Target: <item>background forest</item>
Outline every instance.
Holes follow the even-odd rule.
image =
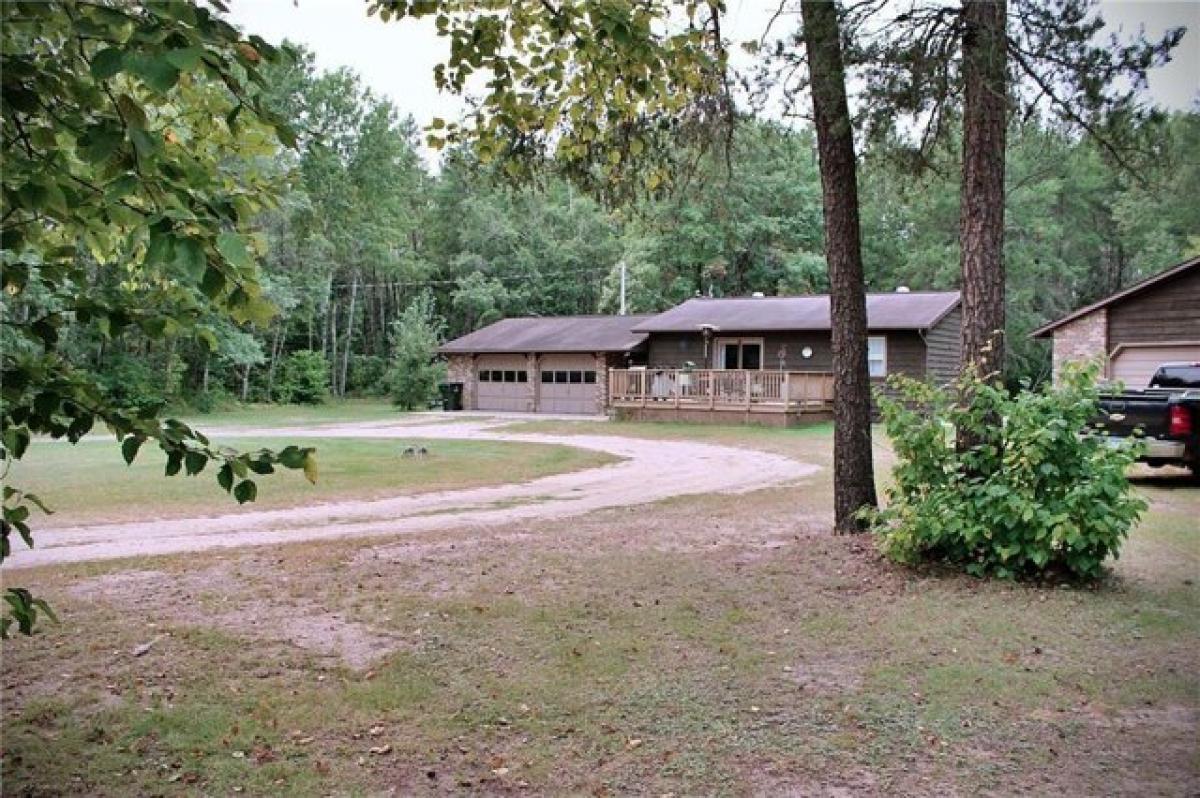
[[[98,374],[115,398],[134,406],[167,405],[205,410],[235,401],[316,402],[330,395],[391,395],[403,406],[422,407],[440,375],[429,359],[432,345],[507,316],[616,312],[619,263],[628,265],[630,312],[661,310],[692,295],[785,294],[826,290],[820,183],[813,133],[751,118],[740,120],[728,151],[693,154],[694,168],[665,192],[614,212],[552,177],[533,187],[518,187],[462,150],[445,151],[438,169],[430,169],[420,154],[418,128],[401,110],[375,96],[348,70],[319,73],[306,53],[296,63],[268,70],[270,104],[301,134],[297,150],[266,150],[258,139],[230,169],[268,176],[282,198],[277,207],[259,214],[257,244],[264,271],[265,294],[281,311],[267,325],[238,325],[215,315],[208,326],[216,351],[193,339],[151,339],[135,328],[106,341],[81,326],[63,331],[73,360]],[[1200,251],[1200,114],[1193,111],[1141,123],[1128,137],[1144,144],[1119,167],[1100,147],[1036,118],[1012,121],[1007,168],[1008,381],[1043,380],[1049,373],[1048,351],[1025,334],[1037,325]],[[952,136],[917,168],[903,140],[864,141],[860,173],[865,265],[869,291],[952,289],[958,284],[959,144]]]

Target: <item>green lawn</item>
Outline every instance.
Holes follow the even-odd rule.
[[[1200,598],[1199,491],[1165,473],[1138,479],[1152,506],[1104,584],[1078,589],[1047,588],[895,567],[877,558],[869,538],[831,535],[830,432],[695,428],[695,437],[780,452],[827,467],[801,484],[737,496],[707,495],[497,528],[433,530],[389,541],[320,543],[41,569],[21,574],[51,598],[66,620],[34,638],[5,645],[4,773],[13,794],[313,795],[424,794],[719,795],[1192,795],[1200,785]],[[675,425],[643,425],[635,433],[645,437],[687,435]],[[350,660],[377,643],[379,653],[365,665]],[[156,646],[141,658],[130,652],[151,639]],[[877,447],[881,476],[890,453]]]
[[[184,420],[200,429],[237,426],[276,427],[305,426],[317,424],[363,421],[402,421],[413,415],[399,410],[387,401],[376,399],[349,399],[327,402],[320,405],[302,405],[252,404],[206,414],[182,413]]]
[[[606,464],[617,459],[608,455],[567,446],[481,441],[399,439],[381,440],[338,438],[307,439],[299,435],[295,438],[233,438],[224,442],[243,450],[266,446],[278,448],[288,444],[318,447],[319,478],[316,485],[309,484],[299,472],[285,470],[259,478],[258,499],[241,510],[270,509],[343,499],[364,499],[420,492],[525,481],[543,476]],[[147,445],[132,466],[126,466],[114,442],[91,438],[77,447],[58,442],[36,441],[24,461],[14,464],[8,481],[40,496],[55,512],[54,516],[34,518],[38,526],[45,527],[97,522],[223,514],[239,511],[239,506],[217,486],[212,467],[195,477],[163,477],[164,455]],[[429,454],[419,459],[400,456],[408,445],[427,447]]]

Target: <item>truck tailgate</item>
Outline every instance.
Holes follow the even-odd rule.
[[[1149,390],[1102,397],[1101,404],[1102,413],[1097,423],[1102,425],[1109,434],[1121,437],[1130,436],[1136,430],[1149,437],[1158,437],[1167,433],[1169,393]]]

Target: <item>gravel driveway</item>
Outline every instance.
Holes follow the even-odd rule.
[[[38,532],[37,547],[5,562],[5,569],[136,556],[172,554],[221,548],[388,535],[466,526],[486,527],[545,517],[566,518],[605,508],[642,504],[682,495],[745,492],[796,481],[815,472],[819,467],[782,456],[751,450],[705,443],[638,439],[607,435],[557,435],[512,433],[496,429],[512,421],[508,418],[444,421],[435,416],[415,423],[368,422],[328,425],[312,429],[246,429],[210,431],[219,436],[287,437],[420,438],[465,439],[561,444],[605,452],[625,458],[619,463],[536,479],[525,483],[417,494],[383,499],[331,502],[277,510],[248,512],[212,517],[57,528]]]

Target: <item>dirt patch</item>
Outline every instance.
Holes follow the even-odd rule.
[[[397,650],[407,647],[407,643],[395,635],[322,608],[313,601],[282,597],[270,601],[247,595],[251,582],[238,578],[230,564],[211,568],[173,573],[151,570],[112,573],[80,581],[68,590],[75,597],[101,602],[128,611],[152,609],[156,628],[162,624],[214,629],[251,640],[286,644],[335,661],[353,669],[366,669]]]

